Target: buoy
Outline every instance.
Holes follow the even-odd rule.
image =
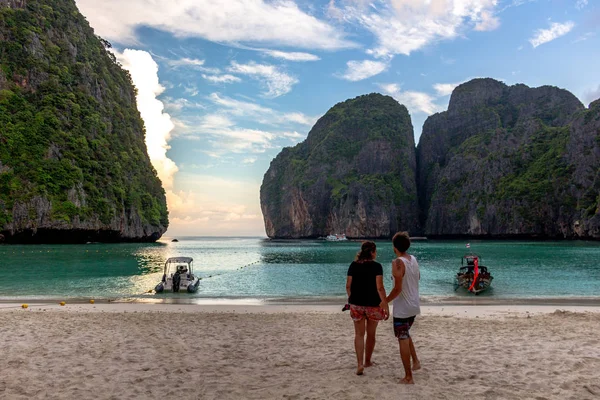
[[[90,299],[89,302],[89,303],[94,304],[95,300],[94,302],[94,299]]]
[[[22,304],[22,308],[24,309],[28,308],[28,304]]]
[[[59,304],[62,306],[65,306],[66,303],[63,301],[62,300]]]

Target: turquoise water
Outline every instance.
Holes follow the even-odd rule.
[[[257,238],[206,238],[186,237],[175,243],[166,240],[151,244],[24,245],[0,246],[0,299],[36,298],[43,299],[72,298],[120,298],[137,297],[157,299],[182,298],[309,298],[345,296],[345,273],[361,243],[351,242],[300,241],[273,241]],[[492,289],[479,296],[503,299],[542,297],[600,297],[600,242],[547,242],[471,241],[471,250],[482,257],[482,264],[488,267],[494,277]],[[460,291],[454,292],[453,277],[466,250],[464,241],[430,241],[414,242],[410,251],[418,258],[422,270],[421,293],[425,298],[473,296]],[[197,294],[147,294],[160,280],[165,259],[174,256],[189,256],[194,258],[194,271],[203,278]],[[390,242],[378,242],[378,262],[383,263],[387,290],[391,290],[390,265],[393,255]]]

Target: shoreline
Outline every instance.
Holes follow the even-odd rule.
[[[186,305],[218,305],[291,306],[341,306],[346,303],[346,296],[316,297],[276,297],[262,298],[240,297],[195,297],[191,298],[181,297],[126,297],[110,298],[78,297],[74,298],[66,297],[52,297],[44,298],[28,297],[0,298],[0,305],[29,303],[36,304],[57,304],[63,301],[72,304],[86,304],[93,299],[96,304],[163,304]],[[543,297],[521,298],[500,298],[466,296],[462,297],[421,297],[421,306],[474,306],[478,307],[489,306],[564,306],[587,307],[600,307],[600,296],[596,297]]]
[[[126,303],[68,303],[64,306],[54,303],[31,303],[26,310],[16,303],[0,304],[0,318],[4,315],[13,318],[18,315],[24,317],[28,315],[64,315],[77,320],[91,315],[106,314],[123,316],[134,315],[155,315],[158,320],[165,318],[189,319],[204,318],[209,315],[222,316],[254,316],[259,319],[268,316],[285,319],[297,316],[301,317],[318,316],[337,319],[350,323],[349,312],[342,312],[339,305],[289,305],[240,304],[236,305],[226,304],[202,304]],[[573,316],[579,318],[589,316],[600,318],[600,306],[574,306],[570,305],[557,307],[552,305],[476,306],[436,305],[423,305],[418,319],[440,319],[458,321],[477,321],[482,320],[497,321],[549,316]],[[381,322],[381,324],[389,324],[391,320]]]

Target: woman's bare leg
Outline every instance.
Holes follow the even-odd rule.
[[[378,321],[374,320],[367,320],[366,325],[366,334],[365,357],[365,362],[364,366],[369,367],[373,365],[371,359],[374,349],[376,341],[376,332]]]
[[[366,319],[364,318],[359,321],[354,321],[355,333],[355,348],[357,359],[357,375],[362,375],[364,370],[364,353],[365,341]]]

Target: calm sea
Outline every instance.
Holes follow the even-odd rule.
[[[287,298],[317,299],[345,296],[345,277],[348,266],[361,244],[356,242],[294,241],[274,241],[258,238],[215,238],[185,237],[174,243],[168,239],[152,244],[23,245],[0,246],[0,300],[22,299],[113,298],[183,299],[198,298],[258,299]],[[566,242],[470,241],[471,250],[482,257],[482,264],[488,267],[494,277],[493,289],[481,295],[498,299],[588,297],[600,298],[600,242]],[[466,241],[429,241],[415,241],[410,250],[419,260],[422,275],[421,295],[430,299],[472,296],[461,291],[454,292],[453,279],[465,251]],[[148,293],[160,280],[165,259],[174,256],[189,256],[194,258],[194,271],[203,278],[198,293],[157,294]],[[391,290],[390,266],[393,255],[390,242],[378,242],[378,260],[384,267],[386,290]]]

